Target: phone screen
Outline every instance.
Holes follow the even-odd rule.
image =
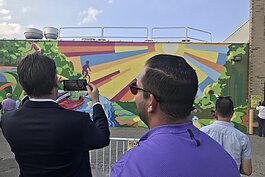
[[[84,91],[88,89],[86,89],[87,81],[85,79],[81,79],[79,80],[63,80],[64,90],[67,91]]]

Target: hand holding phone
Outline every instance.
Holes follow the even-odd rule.
[[[88,83],[86,87],[87,87],[87,91],[90,98],[93,104],[94,103],[99,102],[99,91],[97,87],[93,84],[92,83]]]
[[[87,80],[85,79],[81,79],[77,80],[63,80],[64,90],[65,91],[87,91],[88,94],[93,104],[94,103],[99,102],[99,91],[97,87],[93,84],[91,83],[87,83]]]
[[[86,85],[87,87],[87,83],[86,79],[79,79],[77,80],[63,80],[64,91],[85,91],[87,90]]]

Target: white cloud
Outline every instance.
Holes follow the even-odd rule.
[[[3,21],[1,22],[6,21],[8,21],[12,19],[12,16],[10,14],[10,10],[6,9],[0,9],[0,22]]]
[[[23,7],[21,10],[23,14],[24,13],[28,12],[28,8],[27,7]]]
[[[37,28],[32,24],[28,25],[27,24],[27,28]]]
[[[12,19],[11,15],[7,15],[9,16],[4,16],[0,18],[0,19],[4,21],[8,21]]]
[[[0,9],[0,15],[7,15],[11,12],[9,10],[5,9]]]
[[[0,6],[3,6],[5,4],[4,0],[0,0]]]
[[[108,0],[109,5],[110,4],[113,3],[113,0]]]
[[[0,34],[0,38],[21,38],[23,35],[21,28],[21,25],[16,23],[11,23],[4,22],[0,23],[0,29],[1,33]]]
[[[11,12],[10,10],[5,8],[5,2],[4,0],[0,0],[0,35],[0,40],[1,38],[12,39],[17,38],[21,39],[23,37],[23,33],[21,25],[17,23],[13,22],[11,22],[12,16]]]
[[[103,12],[104,11],[100,10],[94,8],[90,7],[86,10],[82,10],[84,11],[79,12],[79,17],[81,17],[82,18],[80,22],[77,24],[80,25],[89,24],[97,21],[98,15],[102,14]]]

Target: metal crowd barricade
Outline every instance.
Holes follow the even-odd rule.
[[[116,163],[121,156],[128,150],[134,146],[138,144],[139,139],[131,138],[110,138],[110,144],[109,146],[102,149],[101,149],[90,151],[90,163],[92,172],[92,176],[99,177],[106,177],[110,176],[111,169],[112,165]]]

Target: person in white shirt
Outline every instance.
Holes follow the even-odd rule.
[[[259,136],[263,137],[261,136],[264,136],[265,138],[265,101],[263,101],[262,104],[258,105],[256,108],[256,110],[260,111],[258,113],[259,132]]]
[[[232,100],[228,97],[219,97],[216,102],[216,106],[215,115],[217,119],[213,124],[206,126],[202,127],[200,130],[208,135],[219,143],[233,158],[236,162],[241,174],[251,175],[252,171],[252,164],[251,160],[252,156],[251,144],[248,136],[243,133],[234,127],[234,123],[231,123],[231,119],[233,115],[234,109]]]

